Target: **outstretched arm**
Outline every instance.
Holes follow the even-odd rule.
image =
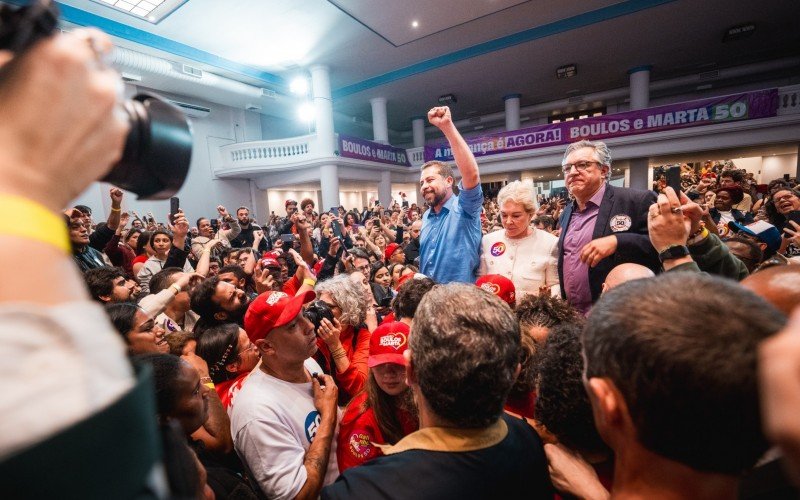
[[[471,189],[480,184],[480,177],[477,162],[472,152],[464,139],[453,123],[449,107],[444,106],[432,108],[428,113],[428,119],[430,123],[440,129],[447,139],[451,147],[456,165],[461,175],[461,182],[464,189]]]

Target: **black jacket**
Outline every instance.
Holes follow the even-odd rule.
[[[656,273],[660,272],[661,266],[658,256],[649,239],[647,221],[649,207],[657,201],[656,193],[652,191],[626,188],[619,188],[607,183],[603,199],[600,204],[592,239],[597,239],[605,236],[616,235],[618,244],[616,252],[603,260],[594,268],[589,268],[589,279],[592,301],[595,302],[600,296],[602,285],[610,271],[618,264],[630,262],[640,264],[649,268]],[[564,256],[563,247],[564,238],[569,230],[569,222],[576,202],[567,205],[559,220],[562,230],[558,242],[559,258],[558,267],[562,298],[566,298],[563,275]]]

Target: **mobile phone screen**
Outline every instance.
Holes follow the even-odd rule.
[[[667,186],[672,187],[676,194],[680,193],[681,187],[680,170],[680,166],[673,166],[668,168],[666,172],[666,176]]]
[[[341,225],[338,220],[335,220],[331,222],[331,226],[335,237],[340,238],[342,237],[342,230]]]
[[[170,200],[170,221],[174,223],[174,218],[177,213],[178,213],[179,209],[179,198],[177,197],[171,197]]]

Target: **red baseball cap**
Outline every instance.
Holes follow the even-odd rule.
[[[476,286],[493,294],[512,306],[515,304],[515,287],[512,281],[503,276],[495,274],[480,276],[476,282]]]
[[[401,246],[397,243],[392,242],[385,249],[384,253],[384,257],[387,262],[395,251],[401,248]]]
[[[410,328],[407,324],[400,322],[389,322],[381,325],[373,331],[370,341],[368,364],[369,368],[388,363],[393,363],[403,365],[407,364],[403,355],[407,347]]]
[[[302,308],[303,304],[308,303],[317,296],[312,290],[298,296],[291,296],[279,291],[269,291],[261,294],[251,302],[244,316],[244,328],[251,342],[262,339],[274,329],[286,325],[296,318]]]
[[[426,276],[420,273],[410,273],[403,275],[398,279],[398,283],[397,287],[398,289],[407,281],[411,279],[421,278],[425,278]]]

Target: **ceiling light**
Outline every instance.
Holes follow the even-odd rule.
[[[189,0],[91,0],[100,4],[128,14],[151,23],[156,24],[168,16],[182,5]]]
[[[309,86],[307,78],[300,76],[298,76],[291,81],[290,86],[290,91],[295,94],[302,95],[307,95],[309,88]]]
[[[447,105],[452,104],[457,102],[457,97],[453,94],[446,94],[438,97],[438,102],[443,105]]]
[[[298,116],[301,121],[306,122],[311,122],[315,120],[315,110],[313,104],[309,102],[304,102],[298,109]]]
[[[412,28],[418,28],[419,24],[420,23],[416,20],[413,20],[411,24]]]

